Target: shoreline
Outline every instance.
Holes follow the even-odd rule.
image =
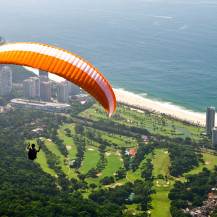
[[[115,93],[117,102],[123,103],[129,105],[139,107],[146,110],[159,114],[163,113],[176,119],[189,122],[190,123],[201,126],[201,127],[205,127],[206,121],[206,115],[204,111],[204,113],[200,113],[185,109],[185,108],[180,106],[174,105],[168,102],[163,102],[152,100],[122,89],[117,89],[113,88],[114,92]],[[56,82],[60,82],[65,79],[62,78],[56,75],[50,74],[49,72],[49,78],[54,81]],[[33,72],[38,75],[39,70],[29,67],[24,67],[28,70]]]
[[[113,89],[115,93],[117,102],[120,102],[125,104],[139,107],[155,113],[160,114],[164,113],[165,115],[170,116],[176,119],[177,119],[201,126],[201,127],[205,127],[206,121],[206,114],[200,113],[195,112],[169,103],[161,103],[161,102],[148,99],[135,94],[121,89]]]

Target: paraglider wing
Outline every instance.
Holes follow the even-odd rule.
[[[11,43],[5,44],[0,46],[0,64],[14,64],[27,66],[40,69],[55,74],[64,78],[72,82],[80,87],[92,95],[106,110],[110,116],[112,115],[115,110],[116,106],[116,100],[115,95],[110,85],[103,75],[96,69],[90,64],[81,58],[70,52],[62,49],[42,44],[23,42],[18,43]]]

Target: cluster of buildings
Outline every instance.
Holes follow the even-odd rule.
[[[42,100],[42,101],[51,102],[51,96],[52,98],[51,89],[51,83],[48,77],[48,72],[47,72],[40,70],[39,73],[39,77],[31,77],[25,80],[24,81],[23,85],[24,95],[25,98],[36,98]],[[69,94],[74,94],[79,93],[80,89],[80,88],[68,81],[64,81],[57,84],[57,102],[60,103],[69,103]]]
[[[87,95],[80,93],[80,89],[79,87],[68,81],[63,81],[56,84],[55,96],[53,93],[52,95],[52,84],[48,76],[48,72],[40,70],[38,77],[31,77],[23,81],[23,85],[21,84],[17,85],[21,88],[23,87],[23,95],[24,99],[15,99],[11,100],[11,104],[13,107],[24,108],[28,108],[48,111],[55,112],[64,112],[71,107],[68,103],[69,103],[69,96],[74,95],[81,94],[79,98],[80,101],[86,101]],[[0,66],[0,97],[4,97],[10,95],[13,86],[16,86],[12,82],[12,69],[8,66]],[[9,111],[8,105],[7,107],[0,107],[0,113]],[[51,98],[53,94],[54,98]]]
[[[205,217],[210,216],[213,211],[214,211],[217,206],[217,198],[216,193],[215,193],[217,189],[215,188],[211,188],[212,192],[208,193],[208,199],[207,201],[203,201],[203,205],[201,207],[197,207],[193,209],[186,208],[181,210],[186,214],[190,214],[191,216],[200,217]]]
[[[212,143],[213,145],[217,144],[217,127],[215,125],[215,107],[211,106],[209,107],[207,107],[206,116],[206,134],[208,135],[212,135]]]

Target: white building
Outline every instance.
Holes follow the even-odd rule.
[[[1,68],[0,69],[0,96],[6,96],[10,94],[12,90],[12,70],[9,66],[5,66]]]
[[[31,77],[28,79],[24,80],[23,86],[24,92],[24,97],[28,98],[32,98],[39,97],[40,95],[40,91],[39,78],[35,77]]]
[[[215,107],[211,106],[212,107],[207,107],[206,116],[206,133],[207,135],[212,133],[213,126],[214,128],[215,126]]]
[[[65,112],[72,107],[68,104],[64,104],[56,103],[47,102],[39,101],[41,102],[30,100],[24,99],[20,99],[16,98],[18,99],[13,99],[11,100],[11,104],[13,107],[22,108],[33,109],[37,110],[41,110],[51,112]]]
[[[46,101],[50,102],[51,100],[51,82],[41,82],[40,80],[40,98],[42,101]]]

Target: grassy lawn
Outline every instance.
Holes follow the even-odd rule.
[[[122,168],[123,163],[124,162],[120,161],[121,157],[117,155],[114,154],[116,153],[110,153],[112,154],[107,157],[108,162],[107,167],[103,170],[102,175],[101,177],[100,175],[100,179],[104,178],[106,176],[113,176],[115,172],[117,172],[118,171],[121,166]]]
[[[152,173],[155,178],[160,174],[169,176],[169,171],[168,167],[170,166],[170,161],[169,154],[166,149],[155,149],[154,154],[155,152],[155,157],[153,158],[152,163],[154,166],[153,173]]]
[[[155,189],[157,193],[152,195],[152,202],[153,210],[151,210],[151,216],[154,217],[160,217],[158,216],[165,217],[170,217],[170,213],[169,209],[170,205],[170,201],[168,197],[168,195],[173,186],[174,182],[175,181],[168,180],[156,179],[154,182],[154,189]],[[154,167],[153,171],[153,175],[156,177],[160,174],[169,176],[169,172],[168,167],[170,164],[169,154],[167,153],[166,149],[155,149],[154,154],[155,152],[155,157],[153,158],[152,163]]]
[[[168,188],[164,190],[157,190],[157,193],[152,195],[152,205],[154,209],[151,210],[151,216],[154,217],[168,217],[172,216],[170,214],[169,206],[170,208],[170,200],[168,199],[168,195],[170,191],[170,188]]]
[[[47,163],[46,155],[43,150],[40,150],[40,153],[38,153],[37,158],[35,161],[35,162],[39,163],[44,172],[51,174],[53,176],[57,175],[56,174],[54,170],[50,168],[49,169],[49,165]]]
[[[63,125],[59,130],[58,128],[58,134],[59,138],[64,140],[64,144],[67,146],[69,146],[72,148],[67,152],[69,153],[68,156],[70,159],[75,158],[75,157],[77,153],[77,149],[75,145],[74,141],[72,137],[69,137],[65,135],[64,130],[65,129],[67,128],[71,130],[72,134],[75,134],[74,130],[74,126],[71,124],[67,124]]]
[[[53,176],[57,175],[56,174],[55,171],[51,169],[47,163],[46,155],[43,150],[43,146],[42,148],[38,154],[37,153],[37,158],[35,160],[36,163],[40,164],[40,166],[44,172],[51,174]],[[37,139],[33,139],[35,140],[26,140],[27,143],[34,144],[36,145],[36,149],[38,149],[39,148],[37,144],[37,140],[36,142]]]
[[[134,172],[132,170],[128,171],[128,178],[132,181],[134,181],[138,179],[144,180],[145,179],[141,177],[141,173],[142,171],[141,167],[142,167],[145,162],[146,164],[147,159],[152,159],[153,157],[152,153],[149,153],[145,158],[140,164],[139,168]]]
[[[47,140],[45,140],[45,144],[49,150],[57,156],[59,160],[59,164],[62,168],[63,171],[67,176],[69,169],[67,166],[68,166],[68,162],[66,166],[65,164],[64,161],[66,159],[65,156],[62,155],[58,148],[56,144],[51,141]]]
[[[185,138],[186,137],[193,137],[197,142],[200,138],[200,133],[204,132],[204,128],[199,127],[195,126],[189,126],[180,121],[172,119],[168,117],[160,116],[158,114],[148,113],[141,111],[136,111],[136,109],[128,108],[120,106],[118,106],[116,110],[115,114],[119,116],[117,120],[118,123],[123,124],[130,126],[139,126],[144,127],[153,133],[159,133],[157,134],[167,135],[171,137],[177,137],[177,136]],[[106,118],[108,117],[103,109],[98,105],[100,104],[95,104],[94,106],[81,113],[80,112],[80,116],[88,118],[95,121],[100,119],[101,118]],[[175,133],[172,132],[174,127],[175,127]],[[112,121],[116,121],[115,117]]]
[[[206,153],[202,153],[204,161],[205,161],[205,164],[200,163],[199,165],[200,166],[196,168],[187,173],[186,172],[183,176],[187,175],[188,174],[196,174],[202,171],[203,168],[205,167],[210,170],[212,170],[215,165],[217,165],[217,156],[215,156],[211,154]]]
[[[135,147],[137,143],[136,140],[130,137],[123,136],[119,135],[113,135],[103,132],[101,133],[103,133],[102,138],[112,142],[113,143],[118,145],[116,146],[123,147]]]
[[[80,167],[80,171],[82,174],[86,174],[90,169],[95,168],[96,168],[96,166],[100,158],[100,156],[98,152],[98,149],[94,148],[96,147],[90,148],[89,146],[89,149],[93,149],[94,150],[89,150],[87,149],[85,153],[84,159],[81,169]]]
[[[152,194],[152,202],[153,210],[151,210],[151,216],[154,217],[159,217],[157,216],[166,217],[170,217],[170,213],[169,209],[170,205],[170,200],[168,199],[168,195],[170,191],[173,187],[173,184],[176,182],[169,179],[167,183],[165,180],[158,179],[154,181],[154,187],[156,190],[156,194]],[[152,162],[154,167],[153,174],[156,178],[158,174],[167,175],[169,178],[169,173],[168,166],[170,165],[169,154],[165,154],[165,149],[156,149],[155,152],[156,155]],[[200,163],[199,167],[196,168],[189,172],[183,175],[192,174],[196,174],[202,171],[203,167],[205,167],[209,169],[209,170],[213,169],[214,165],[217,165],[217,156],[211,155],[212,154],[203,153],[203,155],[204,161],[208,164],[204,164]],[[182,176],[180,180],[184,181],[186,179]],[[175,177],[174,180],[176,180]]]
[[[112,155],[107,156],[107,158],[108,162],[106,167],[101,173],[102,175],[97,178],[88,178],[84,180],[87,181],[90,185],[90,183],[94,183],[98,185],[100,180],[102,179],[106,176],[114,176],[114,173],[117,172],[120,167],[122,167],[123,163],[124,162],[120,161],[121,157],[117,155],[116,156],[114,152],[112,153],[110,154]],[[116,181],[119,183],[126,182],[127,182],[126,178],[125,180]]]

